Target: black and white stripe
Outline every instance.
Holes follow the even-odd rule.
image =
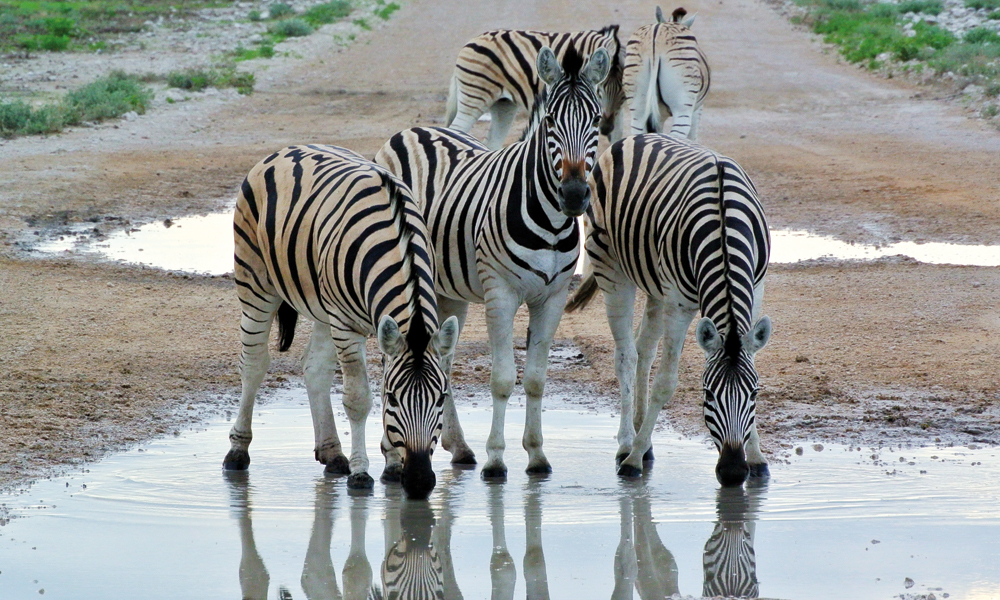
[[[721,456],[715,472],[724,485],[741,484],[749,474],[766,475],[768,466],[760,452],[755,422],[756,399],[759,382],[752,356],[766,344],[772,327],[767,316],[758,320],[769,256],[769,231],[753,184],[737,163],[686,140],[653,134],[630,137],[612,145],[601,157],[593,173],[594,197],[586,246],[593,273],[567,307],[570,311],[584,304],[601,287],[616,346],[616,369],[622,393],[623,410],[619,436],[620,475],[639,475],[656,417],[676,389],[678,361],[688,327],[697,311],[704,315],[696,329],[697,341],[707,355],[703,378],[705,422]],[[645,316],[636,342],[631,331],[636,289],[648,295]],[[664,343],[663,358],[651,394],[647,394],[650,369],[661,337]]]
[[[401,477],[409,494],[424,497],[435,486],[429,458],[439,438],[444,397],[450,393],[447,378],[440,362],[449,356],[459,333],[456,319],[439,327],[433,283],[434,271],[425,225],[408,187],[382,168],[352,152],[337,147],[312,145],[287,147],[256,164],[243,182],[235,212],[235,279],[242,310],[241,328],[243,393],[240,412],[230,434],[232,447],[224,462],[226,469],[245,469],[249,463],[250,424],[254,397],[269,364],[268,339],[273,317],[279,318],[279,349],[283,351],[291,344],[298,315],[304,315],[315,323],[303,363],[314,423],[316,457],[331,472],[350,474],[350,487],[372,487],[363,435],[372,402],[366,370],[365,345],[368,337],[376,334],[384,357],[383,407],[384,427],[383,449],[387,459],[387,476]],[[350,461],[343,455],[330,404],[330,386],[338,361],[344,376],[344,404],[352,427],[352,451]]]
[[[610,69],[610,56],[599,48],[587,62],[571,48],[560,66],[551,50],[544,48],[538,54],[538,72],[548,86],[533,106],[532,126],[518,143],[492,153],[470,136],[454,130],[438,128],[413,128],[394,135],[383,147],[375,158],[409,185],[423,208],[436,258],[436,286],[441,314],[454,314],[463,322],[469,302],[485,303],[493,364],[491,384],[494,400],[494,421],[487,447],[489,459],[483,471],[484,477],[502,477],[507,473],[503,461],[503,415],[516,378],[513,356],[512,322],[519,306],[527,303],[530,316],[524,386],[528,401],[525,435],[522,441],[529,454],[528,472],[547,472],[551,469],[541,450],[541,399],[550,347],[579,251],[577,217],[587,209],[591,193],[585,180],[596,159],[600,103],[595,89]],[[459,427],[451,432],[446,422],[442,445],[464,444]]]
[[[718,518],[712,533],[705,545],[703,556],[703,596],[710,597],[758,598],[759,592],[754,545],[754,537],[759,496],[751,490],[721,488],[718,493],[717,506]]]
[[[501,148],[518,110],[530,111],[545,86],[536,69],[538,53],[544,46],[552,49],[559,61],[563,61],[570,46],[586,60],[599,48],[604,48],[612,59],[609,75],[597,88],[602,107],[601,133],[609,135],[614,128],[625,99],[622,84],[624,50],[618,39],[619,25],[611,25],[601,29],[567,33],[556,33],[535,31],[501,30],[487,32],[469,41],[459,53],[450,86],[445,122],[447,126],[467,133],[486,110],[491,112],[491,127],[486,143],[491,150]]]

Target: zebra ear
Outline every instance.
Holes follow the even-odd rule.
[[[537,69],[540,77],[546,84],[551,86],[563,76],[563,70],[554,53],[549,47],[543,47],[539,52],[537,60]]]
[[[377,341],[382,352],[387,356],[394,357],[400,354],[404,348],[405,342],[396,322],[392,317],[386,315],[380,320],[377,331]]]
[[[436,348],[439,356],[444,357],[451,355],[456,347],[459,336],[459,324],[456,316],[451,316],[443,323],[438,331],[435,335],[434,342]]]
[[[610,57],[606,49],[602,47],[592,54],[587,64],[582,70],[583,75],[592,85],[597,86],[606,78],[610,70]]]
[[[661,7],[658,5],[655,11],[655,15],[657,23],[665,23],[666,21],[663,14]]]
[[[747,333],[742,341],[744,348],[748,353],[753,354],[765,347],[769,340],[772,330],[772,325],[768,316],[764,316],[758,322],[751,331]]]
[[[723,345],[723,340],[711,318],[703,317],[699,322],[696,328],[696,338],[699,345],[707,355],[715,354]]]
[[[690,28],[693,24],[697,15],[697,12],[679,22],[685,27]]]

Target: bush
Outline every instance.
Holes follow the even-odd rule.
[[[272,34],[281,38],[292,37],[300,37],[309,35],[313,32],[313,28],[303,20],[299,19],[287,19],[275,23],[270,26],[268,30]]]
[[[242,46],[238,46],[231,54],[234,60],[238,62],[260,58],[272,58],[275,53],[273,45],[268,43],[264,43],[255,48],[246,48]]]
[[[275,3],[270,5],[269,10],[269,17],[272,19],[279,19],[291,16],[295,14],[294,10],[290,5],[283,3]]]
[[[977,27],[966,32],[963,39],[966,43],[975,44],[1000,44],[1000,35],[990,29],[982,27]]]
[[[943,3],[939,0],[904,0],[895,6],[896,10],[901,14],[911,13],[909,12],[937,15],[943,11]]]
[[[42,20],[48,34],[55,36],[68,37],[75,33],[76,28],[76,24],[73,19],[65,17],[49,17]]]
[[[978,10],[981,9],[987,9],[991,10],[1000,9],[1000,0],[965,0],[966,7]]]
[[[940,72],[952,72],[969,77],[995,77],[1000,76],[1000,46],[993,44],[981,44],[959,43],[951,46],[934,57],[930,62],[931,67]]]
[[[982,109],[982,113],[984,117],[991,118],[996,117],[1000,112],[1000,108],[996,105],[988,105]]]
[[[991,97],[996,97],[1000,96],[1000,82],[993,82],[985,87],[984,92],[986,96]]]
[[[388,20],[392,14],[396,11],[400,9],[400,5],[395,2],[390,2],[390,3],[374,11],[377,16],[384,20]],[[383,0],[379,0],[377,4],[381,5]]]
[[[907,36],[894,18],[866,12],[861,13],[841,11],[828,14],[814,23],[814,30],[823,35],[826,42],[840,45],[843,56],[850,62],[869,61],[869,66],[874,68],[874,59],[881,54],[888,52],[897,59],[903,61],[929,57],[936,51],[949,46],[956,40],[947,30],[921,22],[914,25],[916,35],[912,37]]]
[[[0,137],[9,138],[19,135],[28,135],[52,133],[60,131],[65,125],[64,113],[59,106],[55,105],[44,106],[36,109],[21,101],[15,101],[10,103],[0,103]]]
[[[252,92],[256,77],[251,73],[240,72],[232,67],[218,69],[190,69],[183,71],[168,73],[167,78],[167,86],[186,90],[201,91],[208,87],[222,88],[234,87],[242,94],[248,94]]]
[[[248,14],[248,19],[253,22],[257,22],[262,20],[262,16],[259,10],[251,10]]]
[[[349,2],[345,0],[334,0],[334,1],[314,6],[305,12],[302,16],[305,21],[310,25],[315,27],[334,22],[348,16],[351,12],[352,8]]]
[[[19,36],[17,40],[18,45],[27,50],[36,50],[63,51],[67,49],[71,41],[70,37],[66,36],[58,36],[45,34],[43,35],[37,35]]]
[[[144,113],[148,103],[153,99],[153,93],[135,78],[117,70],[111,74],[66,95],[63,102],[68,113],[67,124],[76,124],[83,121],[99,121],[117,117],[127,112],[134,111],[140,114]]]

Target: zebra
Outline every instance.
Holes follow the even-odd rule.
[[[612,57],[610,73],[598,88],[602,106],[600,132],[608,137],[615,130],[625,98],[622,87],[624,48],[618,39],[619,25],[610,25],[601,29],[569,33],[555,33],[535,31],[500,30],[487,32],[471,40],[460,50],[450,85],[445,122],[446,126],[468,133],[481,115],[490,110],[491,123],[486,145],[493,150],[501,148],[519,108],[530,112],[536,98],[543,88],[543,83],[534,67],[541,47],[550,47],[561,62],[570,46],[587,57],[601,47]]]
[[[348,150],[331,146],[289,146],[260,161],[243,181],[234,214],[235,280],[242,311],[241,398],[239,413],[230,433],[231,448],[224,461],[224,469],[247,469],[254,398],[269,365],[268,336],[275,314],[279,324],[279,350],[286,351],[292,342],[299,313],[315,321],[303,363],[315,434],[315,457],[330,473],[349,474],[348,488],[369,489],[373,486],[365,444],[365,423],[372,404],[365,357],[366,338],[375,333],[383,356],[383,452],[387,460],[386,473],[402,478],[403,487],[412,497],[426,497],[435,485],[430,459],[440,434],[442,406],[451,389],[441,363],[449,358],[458,339],[458,319],[449,319],[439,327],[433,284],[434,272],[425,225],[407,187],[384,169]],[[344,406],[351,424],[352,449],[350,462],[344,457],[334,423],[330,399],[331,384],[338,361],[344,376]]]
[[[703,563],[704,580],[703,597],[718,597],[757,598],[759,594],[754,546],[755,528],[761,489],[721,488],[717,495],[717,512],[718,518],[712,533],[704,546]]]
[[[623,90],[626,104],[630,113],[630,134],[655,133],[662,131],[663,120],[672,115],[673,122],[670,134],[696,141],[702,105],[710,87],[710,69],[694,35],[689,31],[696,16],[687,17],[686,9],[676,8],[670,21],[665,21],[661,8],[656,7],[657,24],[640,27],[627,42],[623,71]]]
[[[522,444],[529,454],[528,474],[551,473],[551,467],[542,450],[541,405],[549,350],[579,253],[578,217],[587,209],[591,192],[585,180],[596,158],[600,109],[596,88],[608,74],[611,60],[606,50],[600,47],[587,61],[571,46],[560,65],[552,49],[541,48],[536,67],[547,88],[536,99],[529,128],[517,144],[492,152],[471,136],[451,129],[418,127],[395,134],[378,153],[375,159],[407,183],[420,203],[428,224],[437,265],[436,288],[440,313],[459,317],[460,331],[470,302],[485,303],[492,359],[491,388],[493,399],[493,421],[487,444],[488,459],[481,473],[484,478],[505,478],[508,471],[503,461],[505,409],[515,383],[512,325],[517,309],[526,302],[530,313],[523,382],[527,400],[527,416]],[[446,449],[465,440],[446,423],[441,445]]]
[[[635,489],[625,490],[620,499],[620,541],[614,558],[614,577],[615,585],[611,596],[612,600],[632,600],[634,589],[642,600],[669,598],[679,593],[677,564],[672,554],[661,541],[652,518],[650,495],[641,483]]]
[[[585,306],[599,288],[604,292],[607,316],[616,345],[615,365],[622,399],[618,457],[620,476],[635,477],[641,474],[644,458],[652,461],[651,436],[657,415],[676,390],[679,358],[689,325],[699,308],[703,316],[696,326],[696,340],[707,358],[702,380],[705,423],[720,454],[715,474],[722,485],[741,485],[748,476],[767,477],[768,465],[761,452],[755,419],[759,379],[753,356],[767,344],[772,328],[769,317],[759,318],[769,254],[769,230],[755,188],[746,173],[734,161],[686,140],[655,134],[628,137],[610,146],[596,165],[591,180],[596,195],[588,215],[586,248],[590,272],[566,308],[568,312]],[[636,288],[646,293],[646,308],[636,343],[632,330]],[[650,368],[662,336],[664,345],[662,359],[647,403]]]

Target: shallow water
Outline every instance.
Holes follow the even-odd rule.
[[[556,471],[546,479],[524,475],[525,455],[518,442],[524,417],[515,400],[508,412],[507,456],[510,473],[507,484],[485,484],[475,471],[450,469],[441,450],[435,464],[439,481],[428,503],[401,500],[399,487],[377,484],[370,495],[349,495],[344,478],[325,477],[312,458],[312,432],[303,392],[289,390],[256,411],[249,472],[225,475],[219,466],[228,446],[228,424],[224,420],[111,457],[81,473],[36,484],[27,493],[0,498],[15,517],[0,530],[0,598],[95,598],[364,598],[370,586],[382,587],[385,596],[414,581],[445,590],[445,598],[662,598],[676,592],[696,596],[726,592],[784,598],[892,598],[904,594],[935,594],[937,598],[1000,598],[1000,468],[995,449],[937,448],[864,450],[807,444],[785,464],[772,464],[772,478],[767,486],[721,491],[713,475],[715,452],[708,444],[663,431],[653,437],[658,462],[642,481],[622,482],[613,471],[617,418],[553,401],[543,417],[547,454]],[[482,454],[489,425],[489,411],[465,406],[459,411],[471,446]],[[378,419],[372,417],[367,436],[373,476],[381,472]],[[341,412],[337,424],[347,429]]]
[[[169,227],[162,221],[141,226],[137,231],[118,232],[97,241],[85,232],[42,242],[35,246],[36,250],[45,253],[80,252],[101,254],[104,258],[171,270],[218,275],[232,272],[233,239],[231,211],[201,216],[192,216],[169,221]],[[870,260],[888,256],[904,255],[925,263],[979,266],[1000,266],[1000,246],[903,242],[882,246],[855,244],[798,230],[776,230],[771,232],[772,242],[771,263],[791,263],[822,258]],[[582,256],[576,272],[582,273]]]

